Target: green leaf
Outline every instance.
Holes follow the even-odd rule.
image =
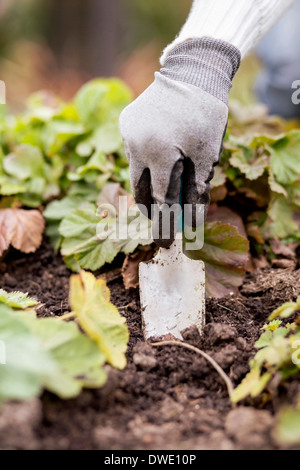
[[[45,164],[42,154],[39,148],[26,144],[18,146],[15,150],[15,152],[6,156],[3,161],[3,166],[5,170],[8,174],[17,178],[22,181],[35,177],[39,177],[44,178]]]
[[[283,185],[293,183],[297,181],[300,173],[300,161],[299,157],[300,147],[300,131],[291,131],[291,132],[275,141],[270,147],[271,159],[271,163],[276,180]]]
[[[285,303],[281,306],[275,310],[273,312],[270,316],[269,319],[270,321],[275,319],[279,317],[284,319],[289,317],[298,311],[300,311],[300,296],[299,296],[296,302],[289,302]]]
[[[260,369],[256,367],[251,370],[246,376],[241,383],[233,392],[231,396],[231,400],[233,403],[237,403],[242,400],[249,396],[254,398],[260,395],[270,380],[273,374],[267,372],[261,376]]]
[[[264,325],[263,329],[267,331],[269,330],[269,331],[273,332],[279,328],[282,323],[282,321],[280,320],[273,320],[268,324]]]
[[[5,357],[5,364],[0,364],[0,402],[8,399],[25,400],[40,394],[42,390],[44,378],[47,375],[51,376],[55,371],[55,365],[48,354],[43,348],[40,340],[31,333],[24,321],[17,317],[9,307],[0,304],[0,336],[1,346],[4,345]]]
[[[125,354],[129,337],[128,329],[126,325],[125,320],[119,313],[116,307],[110,303],[110,293],[104,281],[100,279],[97,280],[91,273],[82,271],[77,275],[72,275],[70,283],[70,304],[72,309],[78,320],[80,325],[89,337],[96,341],[100,349],[104,354],[108,362],[113,366],[122,370],[126,365],[126,359]]]
[[[289,202],[284,196],[278,196],[273,198],[268,209],[269,218],[265,224],[262,230],[263,234],[266,239],[278,238],[283,239],[288,237],[296,232],[299,228],[297,223],[294,219],[294,209]]]
[[[280,368],[289,363],[291,359],[291,350],[289,342],[283,337],[288,333],[288,330],[284,331],[285,329],[280,330],[284,330],[277,335],[273,334],[273,336],[270,345],[262,349],[256,354],[255,359],[255,363],[261,366],[265,364],[268,367],[272,366],[276,366],[276,368]],[[283,335],[280,334],[283,333]]]
[[[106,263],[111,263],[115,258],[119,251],[116,245],[112,242],[110,240],[102,241],[95,239],[84,240],[81,244],[78,244],[78,239],[74,239],[65,239],[62,244],[62,249],[61,251],[63,255],[69,257],[73,255],[77,263],[72,265],[78,271],[77,264],[82,268],[94,271],[101,268]]]
[[[96,230],[97,225],[100,221],[100,217],[96,214],[95,207],[91,205],[87,205],[86,208],[81,208],[73,211],[62,220],[59,230],[61,235],[66,238],[70,238],[78,236],[82,234],[87,235],[90,237],[95,237],[97,233]]]
[[[94,130],[90,137],[79,143],[76,150],[80,155],[85,156],[89,156],[95,149],[98,154],[103,154],[107,155],[118,152],[123,145],[122,138],[119,129],[118,122],[109,123],[104,124]]]
[[[71,271],[76,273],[80,272],[81,268],[77,260],[76,259],[75,255],[64,256],[64,261],[66,265]]]
[[[255,342],[254,347],[259,349],[262,348],[269,346],[272,343],[273,335],[271,330],[268,330],[264,332],[259,339]]]
[[[286,188],[287,196],[291,202],[292,203],[299,209],[300,207],[300,181],[298,181],[288,186],[286,186]]]
[[[0,289],[0,302],[9,306],[16,309],[26,309],[33,306],[37,306],[38,305],[38,301],[32,298],[28,297],[28,293],[18,292],[14,292],[8,293],[2,289]]]
[[[68,215],[77,208],[84,202],[84,198],[76,196],[68,196],[60,200],[56,200],[48,204],[46,208],[43,213],[44,217],[48,220],[61,220]]]
[[[286,445],[291,446],[300,444],[300,410],[292,408],[288,406],[283,408],[279,413],[276,418],[276,424],[274,432],[277,441],[282,445]]]
[[[44,387],[64,399],[76,397],[84,387],[93,388],[102,386],[106,380],[106,374],[102,367],[106,358],[99,348],[96,342],[81,333],[77,325],[71,322],[65,323],[56,318],[37,319],[35,315],[28,312],[16,313],[6,305],[0,304],[0,402],[9,399],[23,400],[39,395]]]
[[[248,180],[255,180],[264,174],[265,169],[269,166],[269,158],[267,155],[263,155],[257,158],[251,152],[249,157],[249,149],[245,148],[241,148],[240,150],[233,153],[229,161],[232,166],[239,169],[246,176]]]
[[[117,207],[119,195],[123,195],[131,202],[132,197],[120,188],[119,184],[111,183],[106,186],[98,199],[99,208],[98,211],[94,205],[88,203],[73,211],[63,219],[59,227],[59,232],[63,239],[61,247],[61,254],[72,262],[68,265],[73,267],[77,271],[78,269],[77,262],[81,268],[95,271],[101,267],[106,263],[111,263],[119,252],[127,254],[134,252],[139,245],[147,245],[152,242],[151,235],[151,222],[134,206],[129,207],[127,213],[118,214]],[[103,218],[98,213],[101,207],[108,210],[112,213]]]
[[[46,154],[51,156],[55,154],[61,150],[64,145],[68,143],[71,139],[85,134],[86,130],[82,124],[75,122],[58,119],[49,122],[47,126],[43,135],[43,142],[45,149]]]
[[[82,334],[79,330],[76,324],[71,322],[65,323],[56,319],[51,318],[47,318],[29,322],[31,331],[40,338],[46,351],[49,351],[51,357],[59,369],[57,372],[58,376],[50,376],[45,379],[45,387],[63,398],[68,398],[76,395],[81,391],[82,387],[100,387],[105,383],[107,378],[102,366],[105,361],[105,357],[101,352],[94,341]],[[57,381],[60,376],[62,378],[62,382]]]
[[[26,191],[26,185],[23,183],[19,183],[15,180],[4,175],[5,176],[0,176],[0,194],[4,196],[8,196],[17,194],[22,193]]]
[[[132,95],[130,90],[124,83],[117,79],[97,79],[89,82],[80,89],[75,98],[75,103],[76,109],[81,120],[88,128],[93,129],[104,123],[112,122],[113,120],[117,121],[119,115],[123,108],[129,104],[132,99]]]
[[[78,175],[83,176],[89,171],[92,170],[98,170],[99,172],[106,173],[107,175],[107,179],[111,176],[114,170],[114,166],[110,160],[106,157],[104,153],[100,152],[97,151],[97,152],[93,154],[86,164],[78,168],[76,172]]]
[[[271,167],[269,169],[269,174],[268,181],[271,191],[278,194],[283,195],[286,199],[288,196],[288,194],[286,189],[280,184],[275,180],[274,174]]]

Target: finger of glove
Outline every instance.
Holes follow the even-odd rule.
[[[157,245],[164,248],[168,248],[172,243],[176,236],[178,215],[180,210],[180,206],[179,201],[181,185],[181,177],[183,170],[183,158],[179,151],[172,152],[173,167],[170,167],[171,157],[163,161],[167,163],[158,168],[157,167],[151,168],[151,180],[152,196],[154,203],[152,214],[152,223],[153,239]],[[174,163],[174,157],[178,159]],[[164,155],[165,159],[168,156]]]
[[[154,202],[152,197],[151,188],[151,180],[150,169],[134,159],[132,160],[130,166],[130,172],[131,186],[134,198],[140,210],[146,217],[151,218],[151,209]]]

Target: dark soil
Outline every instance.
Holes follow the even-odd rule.
[[[186,449],[273,449],[278,447],[271,431],[274,421],[273,415],[276,410],[276,401],[267,403],[264,410],[248,406],[250,402],[233,409],[222,379],[206,361],[192,352],[175,347],[154,348],[143,341],[138,290],[125,291],[122,279],[118,278],[109,283],[113,301],[127,320],[130,331],[127,368],[123,371],[112,370],[108,366],[109,380],[102,389],[85,392],[75,400],[63,401],[48,393],[28,403],[10,403],[4,406],[0,415],[0,448],[27,449]],[[239,295],[221,299],[211,299],[207,301],[207,322],[202,339],[187,335],[186,339],[210,354],[231,378],[237,385],[248,371],[248,361],[254,353],[253,345],[259,336],[270,312],[284,302],[295,300],[300,293],[300,270],[295,271],[266,269],[248,275]],[[68,290],[70,272],[45,241],[39,251],[31,256],[13,252],[0,265],[0,287],[8,291],[21,290],[37,298],[44,306],[38,311],[41,316],[61,315],[69,311]],[[290,400],[291,389],[283,392],[283,399]],[[294,397],[299,389],[293,391]]]

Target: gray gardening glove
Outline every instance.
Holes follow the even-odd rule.
[[[146,206],[150,218],[151,204],[155,203],[163,210],[163,204],[172,205],[179,202],[180,185],[182,180],[182,204],[203,205],[206,213],[210,200],[210,182],[214,174],[214,166],[218,163],[228,119],[228,97],[232,84],[232,80],[239,66],[241,57],[238,49],[226,42],[209,38],[192,39],[180,44],[170,52],[161,71],[155,74],[155,80],[152,85],[121,113],[120,128],[125,145],[126,154],[130,164],[132,189],[136,203]],[[172,233],[168,240],[155,240],[159,246],[169,247],[176,235]]]

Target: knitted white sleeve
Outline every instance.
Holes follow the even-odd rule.
[[[190,13],[187,20],[176,39],[165,49],[160,60],[162,66],[164,65],[166,57],[174,47],[188,39],[194,38],[209,37],[223,40],[237,47],[240,51],[243,58],[249,51],[279,19],[294,0],[194,0]]]

